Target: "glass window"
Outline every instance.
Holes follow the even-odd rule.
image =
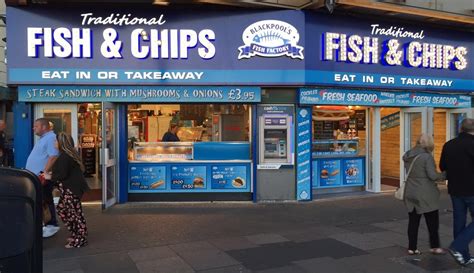
[[[313,108],[313,156],[324,156],[361,155],[365,155],[366,123],[366,108],[358,106],[317,106]]]
[[[249,142],[250,136],[249,124],[250,122],[250,105],[214,104],[160,104],[137,104],[128,106],[128,127],[129,153],[129,159],[137,159],[132,150],[135,148],[162,155],[165,154],[178,154],[182,157],[177,145],[187,145],[192,148],[194,142]],[[167,155],[166,158],[175,160],[180,157]],[[157,146],[168,151],[167,153],[157,150]],[[191,158],[183,157],[182,159],[188,160]],[[158,145],[157,142],[163,142]],[[143,154],[149,158],[149,155]]]
[[[170,129],[171,124],[178,125],[179,128],[176,134],[180,141],[192,142],[227,141],[249,141],[249,105],[196,104],[176,105],[165,104],[161,105],[154,104],[148,105],[128,105],[128,138],[134,141],[147,142],[153,142],[162,141],[163,137]]]

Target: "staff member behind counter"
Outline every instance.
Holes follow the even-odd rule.
[[[176,124],[170,124],[170,127],[168,131],[164,134],[162,138],[162,142],[179,142],[180,140],[177,135],[177,133],[179,130],[179,126]]]

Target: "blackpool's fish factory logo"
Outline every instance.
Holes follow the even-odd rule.
[[[246,59],[254,56],[269,57],[274,57],[287,56],[294,59],[304,59],[303,50],[305,49],[301,46],[297,45],[300,38],[298,31],[294,26],[285,22],[277,20],[263,20],[252,24],[245,29],[242,35],[242,38],[244,45],[238,48],[240,52],[238,58],[239,59]]]

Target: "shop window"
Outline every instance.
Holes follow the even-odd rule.
[[[358,106],[317,106],[313,108],[313,155],[318,156],[330,156],[353,155],[365,155],[366,121],[366,109]]]
[[[189,149],[194,149],[195,154],[197,146],[192,143],[203,142],[249,142],[250,136],[249,124],[250,124],[250,105],[216,104],[163,104],[159,105],[153,104],[128,105],[128,122],[129,158],[137,160],[135,155],[136,151],[135,147],[139,146],[151,153],[159,153],[159,151],[152,152],[150,147],[174,147],[165,149],[170,152],[173,150],[182,150],[179,157],[177,154],[175,159],[190,160],[192,155]],[[177,131],[173,128],[177,125]]]
[[[312,148],[313,188],[319,189],[341,187],[359,187],[365,185],[365,162],[367,152],[366,147],[367,128],[366,119],[367,110],[363,107],[357,106],[317,106],[313,108],[313,137]]]

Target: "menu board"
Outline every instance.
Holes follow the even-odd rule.
[[[334,138],[334,125],[333,121],[314,121],[313,128],[314,126],[314,139],[330,139]]]
[[[211,189],[237,189],[246,188],[248,184],[247,167],[245,166],[229,166],[215,165],[217,166],[212,166],[211,171]]]
[[[172,165],[171,168],[171,189],[178,189],[193,190],[206,189],[207,173],[207,166]]]
[[[319,170],[318,174],[319,178],[319,186],[321,187],[325,187],[338,186],[342,184],[341,167],[341,160],[339,159],[322,159],[324,160],[319,160]]]
[[[130,168],[130,190],[146,190],[151,191],[158,190],[162,190],[166,189],[166,166],[141,165],[136,165],[131,167]]]
[[[356,158],[347,157],[345,158],[317,159],[312,161],[312,188],[336,187],[359,186],[363,186],[365,183],[365,157],[354,157]]]
[[[344,170],[343,177],[344,177],[343,182],[344,185],[363,185],[365,181],[364,180],[364,169],[363,167],[364,159],[360,158],[356,158],[352,159],[349,159],[343,160],[343,172]]]
[[[357,110],[355,111],[356,129],[359,130],[365,130],[366,124],[365,125],[366,119],[366,111],[364,110]]]
[[[81,135],[80,139],[81,147],[81,158],[85,169],[84,171],[84,175],[88,176],[96,173],[96,136],[92,134],[83,134],[85,135]]]

